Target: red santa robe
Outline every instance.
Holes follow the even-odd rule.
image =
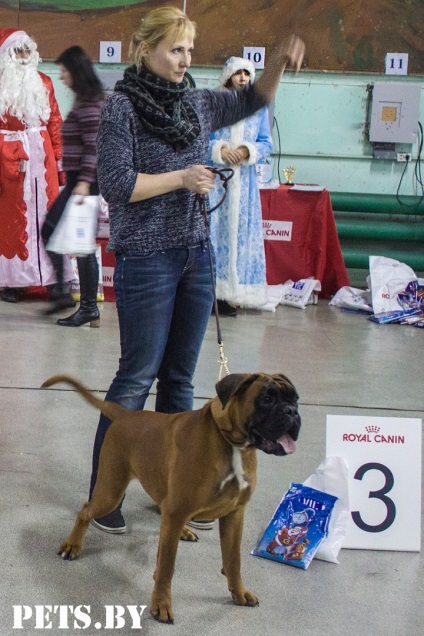
[[[37,126],[28,126],[15,117],[7,114],[0,116],[0,287],[10,287],[14,288],[55,284],[56,280],[52,264],[45,250],[40,234],[41,228],[48,209],[59,193],[58,173],[57,162],[62,158],[61,117],[51,79],[39,71],[43,82],[48,89],[50,109],[51,109],[49,120]],[[65,258],[64,269],[64,280],[71,280],[73,276],[69,260]]]

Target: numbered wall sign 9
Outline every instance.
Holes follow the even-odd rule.
[[[345,541],[343,547],[361,549],[407,551],[420,551],[421,523],[421,419],[385,417],[367,417],[327,415],[327,425],[326,456],[342,456],[348,467],[350,513]]]
[[[99,63],[121,63],[121,41],[101,41],[99,51]]]
[[[264,69],[265,61],[265,47],[243,47],[243,58],[250,60],[256,69]]]

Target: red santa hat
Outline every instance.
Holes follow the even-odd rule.
[[[21,30],[11,28],[9,29],[0,29],[0,55],[1,55],[12,46],[21,43],[25,39],[27,40],[29,36],[28,36],[26,32]]]
[[[226,82],[239,70],[245,70],[249,72],[250,76],[250,82],[253,83],[255,76],[255,68],[252,62],[246,58],[232,56],[224,63],[223,69],[219,78],[219,81],[222,86],[225,86]]]

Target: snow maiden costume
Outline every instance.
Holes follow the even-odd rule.
[[[230,165],[234,170],[234,176],[229,182],[227,196],[221,207],[211,213],[211,243],[215,252],[216,264],[216,295],[218,299],[224,300],[235,306],[258,308],[266,302],[266,283],[265,258],[262,229],[262,212],[255,164],[261,160],[265,160],[272,150],[272,140],[268,117],[268,111],[265,107],[253,115],[235,124],[212,133],[209,145],[209,163],[217,168],[228,167],[228,163],[224,162],[221,155],[221,148],[226,147],[234,149],[245,145],[249,151],[249,158],[236,166]],[[220,83],[223,87],[238,70],[246,69],[250,74],[250,82],[253,83],[255,72],[253,64],[245,58],[230,57],[224,65],[220,78]],[[218,203],[224,193],[221,181],[217,177],[216,184],[209,194],[211,208]]]
[[[58,167],[62,154],[62,145],[60,127],[62,122],[51,79],[37,70],[39,58],[35,42],[23,31],[12,29],[0,29],[0,288],[19,288],[31,286],[51,285],[56,282],[54,271],[40,238],[40,230],[48,208],[59,194]],[[73,278],[71,266],[67,258],[65,281]],[[19,57],[21,51],[25,51],[25,56]]]

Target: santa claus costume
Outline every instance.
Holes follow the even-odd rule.
[[[35,42],[23,31],[14,29],[0,29],[0,288],[24,288],[32,286],[49,286],[55,284],[55,274],[40,237],[40,230],[48,208],[58,195],[60,162],[62,154],[61,125],[62,120],[50,78],[38,71],[39,56]],[[71,266],[68,260],[66,266],[65,281],[73,278]],[[13,300],[13,295],[7,297],[4,289],[2,295],[3,300]]]

